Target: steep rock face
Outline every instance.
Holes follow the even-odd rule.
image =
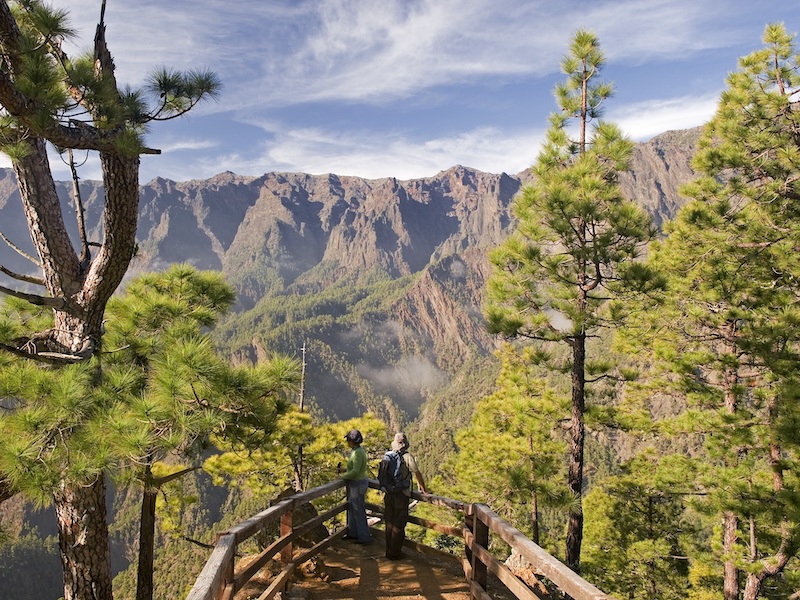
[[[637,145],[632,158],[630,170],[620,174],[620,185],[623,192],[627,197],[635,200],[651,214],[657,227],[661,227],[665,221],[673,217],[684,202],[679,193],[679,187],[695,178],[695,173],[691,166],[691,159],[703,128],[696,128],[688,130],[669,131],[643,144]]]
[[[371,391],[352,391],[352,399],[338,399],[339,406],[352,406],[352,414],[360,414],[365,394],[386,395],[377,403],[397,401],[412,418],[428,393],[440,391],[461,367],[477,355],[488,355],[496,343],[484,330],[481,316],[485,283],[489,270],[486,254],[506,237],[512,225],[510,202],[531,176],[527,171],[518,175],[490,174],[457,165],[432,177],[406,181],[272,172],[256,178],[223,173],[209,179],[178,182],[158,178],[142,186],[138,235],[140,250],[130,271],[155,270],[176,262],[188,262],[202,269],[222,269],[239,293],[239,310],[254,312],[247,320],[250,334],[230,350],[235,356],[255,358],[266,351],[259,330],[281,331],[277,350],[295,352],[301,335],[314,335],[325,341],[329,362],[319,367],[329,369],[334,360],[340,373],[348,363]],[[623,192],[646,208],[660,225],[672,216],[682,203],[677,187],[693,177],[690,162],[699,133],[698,129],[664,134],[636,147],[629,172],[619,174]],[[258,312],[261,299],[279,296],[291,303],[343,285],[356,287],[378,281],[404,281],[402,291],[388,299],[368,297],[369,291],[325,308],[328,320],[361,318],[355,304],[368,300],[383,312],[358,325],[358,335],[343,335],[347,325],[302,332],[286,322],[276,323]],[[0,169],[0,230],[27,252],[32,251],[12,172]],[[395,395],[385,376],[387,370],[419,363],[438,375],[419,378],[417,393]],[[99,219],[104,194],[99,182],[82,182],[81,191],[93,240],[102,235]],[[29,263],[0,243],[0,264],[19,272],[34,272]],[[64,205],[69,204],[69,184],[57,184]],[[14,284],[0,275],[0,283]],[[414,375],[405,378],[414,386]],[[64,215],[74,214],[69,206]]]
[[[207,180],[178,183],[158,177],[141,188],[138,230],[141,253],[138,262],[141,268],[151,269],[155,266],[187,261],[203,269],[221,269],[226,255],[238,232],[238,228],[250,206],[255,202],[256,196],[251,183],[253,178],[240,177],[230,173],[224,173]]]

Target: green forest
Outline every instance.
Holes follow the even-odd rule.
[[[504,342],[496,355],[469,367],[470,378],[455,383],[443,404],[448,423],[419,423],[369,388],[361,394],[367,413],[341,422],[327,418],[317,398],[300,405],[305,360],[277,352],[298,330],[339,379],[359,379],[329,349],[324,334],[379,313],[410,281],[377,274],[368,281],[342,283],[309,296],[266,298],[247,315],[235,315],[236,290],[223,274],[180,265],[122,281],[136,248],[131,206],[147,127],[160,119],[184,114],[219,90],[213,73],[157,71],[146,90],[118,88],[100,23],[91,54],[70,60],[61,49],[66,15],[31,0],[0,6],[5,83],[0,84],[0,149],[12,159],[40,261],[41,277],[3,272],[29,287],[5,288],[0,315],[0,587],[22,600],[46,597],[147,600],[183,598],[208,557],[215,533],[257,512],[288,490],[309,489],[334,478],[345,453],[344,432],[357,427],[376,462],[399,426],[407,428],[433,494],[485,504],[603,591],[622,599],[794,599],[800,589],[800,381],[800,109],[800,59],[796,39],[779,23],[765,27],[762,47],[739,60],[694,153],[698,178],[681,189],[687,201],[674,220],[657,229],[641,206],[621,194],[617,175],[627,169],[634,143],[602,115],[615,90],[601,77],[606,61],[598,36],[581,28],[571,38],[546,135],[529,183],[513,201],[514,230],[487,258],[492,266],[483,311],[487,330]],[[72,248],[47,179],[45,142],[67,149],[90,148],[102,156],[107,194],[103,243],[90,243],[82,229],[79,249]],[[257,325],[270,331],[268,354],[250,362],[232,355]],[[424,539],[430,546],[453,548],[447,539]],[[467,405],[462,399],[487,388],[491,390]],[[509,549],[499,542],[492,550],[503,559]],[[87,120],[77,128],[68,124],[78,114]]]

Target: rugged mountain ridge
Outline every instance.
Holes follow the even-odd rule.
[[[139,252],[130,271],[154,270],[176,262],[188,262],[202,269],[222,270],[239,293],[239,309],[220,332],[220,343],[238,360],[255,360],[272,349],[295,354],[306,339],[311,340],[312,354],[307,389],[325,413],[342,419],[355,415],[368,407],[398,426],[417,417],[423,404],[447,397],[462,368],[474,368],[474,360],[489,356],[495,342],[483,330],[481,317],[484,283],[489,271],[485,254],[508,234],[511,224],[510,203],[531,175],[489,174],[458,165],[434,176],[406,181],[295,173],[269,173],[255,178],[223,173],[209,179],[178,182],[157,178],[142,186],[138,228]],[[636,147],[630,170],[619,177],[624,194],[645,206],[659,225],[673,216],[681,202],[677,187],[693,177],[690,162],[699,129],[666,133]],[[0,230],[24,251],[32,252],[12,172],[0,169]],[[104,194],[100,182],[82,181],[81,190],[92,238],[101,235],[99,217]],[[0,264],[17,272],[30,272],[29,265],[16,253],[0,243]],[[59,195],[68,203],[69,184],[58,183]]]

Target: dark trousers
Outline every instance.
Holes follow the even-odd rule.
[[[384,499],[384,517],[385,523],[386,557],[392,559],[400,558],[402,555],[402,548],[405,537],[405,529],[408,519],[410,498],[401,492],[397,493],[385,494]]]

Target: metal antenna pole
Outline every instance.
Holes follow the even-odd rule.
[[[298,447],[298,455],[294,470],[295,486],[296,491],[303,491],[303,472],[304,468],[303,451],[303,446],[301,443]],[[304,411],[304,386],[306,363],[306,345],[304,340],[301,350],[302,361],[301,366],[301,376],[299,396],[299,409],[302,414]]]
[[[302,354],[301,377],[299,396],[299,408],[301,413],[304,412],[304,385],[306,365],[306,346],[304,340],[301,350]]]

